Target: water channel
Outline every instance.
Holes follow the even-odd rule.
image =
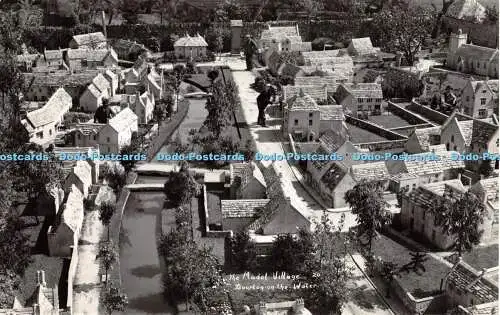
[[[122,289],[128,295],[129,301],[128,309],[123,313],[136,315],[149,314],[173,314],[173,309],[163,300],[162,276],[160,268],[160,259],[157,249],[157,240],[161,233],[161,213],[164,202],[164,194],[160,192],[137,192],[131,194],[124,210],[120,240],[120,269],[122,281]],[[186,141],[189,130],[200,128],[206,116],[205,100],[193,99],[190,103],[187,116],[177,129],[183,141]],[[160,183],[164,181],[163,177],[145,176],[139,176],[137,183]],[[160,153],[173,153],[170,145],[166,145],[160,149]],[[172,137],[176,137],[176,131]]]

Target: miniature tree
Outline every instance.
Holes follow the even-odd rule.
[[[128,304],[128,300],[127,295],[121,292],[120,289],[114,286],[110,286],[104,294],[102,299],[102,303],[108,314],[111,315],[114,311],[123,312]]]
[[[441,227],[443,232],[450,236],[453,236],[454,240],[453,246],[460,258],[464,251],[468,251],[472,250],[474,246],[480,243],[481,238],[483,231],[479,229],[484,220],[486,213],[485,204],[473,193],[468,191],[458,197],[449,193],[435,202],[435,206],[432,210],[435,218],[435,224]]]
[[[109,271],[117,260],[118,256],[116,249],[112,242],[108,240],[108,242],[102,243],[101,243],[98,254],[96,255],[96,259],[100,259],[104,267],[105,271],[105,280],[107,286],[108,280],[108,273]]]
[[[357,215],[358,230],[358,238],[361,242],[362,237],[366,237],[368,240],[367,244],[362,244],[368,246],[368,255],[372,255],[372,242],[377,234],[377,231],[390,222],[391,218],[390,214],[388,211],[388,203],[384,200],[383,193],[383,188],[379,182],[369,182],[363,180],[356,185],[350,190],[346,192],[345,197],[346,202],[349,204],[353,214]]]
[[[112,218],[116,209],[116,208],[115,204],[108,202],[104,202],[100,205],[99,210],[99,218],[102,223],[107,227],[107,238],[109,242],[110,236],[110,228],[109,226]]]

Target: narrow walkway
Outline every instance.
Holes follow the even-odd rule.
[[[94,315],[99,314],[98,310],[100,294],[100,281],[99,274],[100,266],[99,261],[96,257],[98,250],[99,242],[103,233],[104,227],[100,221],[98,211],[94,211],[86,214],[84,221],[78,248],[78,260],[77,269],[73,286],[74,290],[73,295],[73,314],[84,315]]]
[[[286,154],[281,142],[280,131],[280,124],[276,124],[276,121],[268,120],[269,127],[262,127],[256,124],[258,114],[258,110],[256,100],[258,93],[250,88],[250,84],[254,82],[255,77],[251,72],[245,71],[233,71],[233,77],[235,82],[238,87],[243,109],[243,113],[250,130],[251,135],[255,139],[257,151],[263,154]],[[293,206],[305,216],[309,218],[312,210],[324,210],[305,190],[295,178],[292,170],[287,161],[274,161],[274,165],[282,180],[282,186],[286,196],[290,198]]]
[[[284,154],[285,150],[281,142],[280,128],[280,124],[269,120],[269,127],[262,127],[256,124],[258,113],[258,109],[256,104],[257,92],[250,88],[250,84],[254,82],[255,77],[251,72],[245,71],[233,71],[233,75],[235,82],[238,87],[242,104],[244,116],[252,135],[256,142],[256,147],[257,151],[266,154],[274,154],[272,153]],[[347,315],[368,314],[394,315],[377,292],[375,287],[362,271],[355,263],[353,259],[349,257],[347,262],[353,269],[353,280],[350,284],[354,290],[354,295],[350,297],[342,313]],[[298,180],[292,168],[287,161],[275,161],[274,164],[278,173],[281,177],[281,182],[285,195],[290,198],[293,206],[305,216],[310,219],[317,218],[325,209],[322,205],[318,204]],[[350,219],[348,225],[354,224],[353,216],[348,212],[344,212]],[[340,212],[335,215],[342,216]]]

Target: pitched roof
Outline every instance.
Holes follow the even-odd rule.
[[[106,38],[102,32],[94,32],[96,33],[91,33],[76,35],[73,36],[73,40],[77,43],[78,46],[82,46],[96,44],[104,42],[106,42]]]
[[[303,94],[299,94],[292,97],[287,100],[288,105],[288,109],[289,111],[298,110],[318,110],[318,106],[315,100],[310,96],[301,92]]]
[[[63,54],[61,50],[45,50],[44,53],[45,60],[51,60],[62,59]]]
[[[499,186],[497,177],[491,177],[493,178],[482,179],[475,184],[474,185],[474,190],[475,190],[479,189],[485,196],[487,200],[494,200],[498,199],[499,189],[498,191]]]
[[[291,51],[311,51],[312,49],[312,43],[310,42],[294,42],[292,43],[291,44]]]
[[[30,84],[32,87],[49,86],[54,86],[58,87],[63,86],[87,86],[100,71],[88,70],[85,71],[80,73],[71,73],[66,71],[62,72],[45,74],[46,73],[40,73],[32,74],[34,73],[24,74],[24,76],[27,81],[31,80]]]
[[[473,127],[473,120],[469,120],[465,121],[458,121],[458,125],[466,144],[468,146],[471,144]]]
[[[429,156],[428,153],[424,153],[408,155],[408,158],[401,162],[404,164],[404,165],[407,172],[411,174],[418,175],[423,175],[439,173],[446,170],[464,168],[465,166],[464,161],[456,160],[452,159],[452,154],[457,154],[456,152],[448,151],[438,152],[433,153],[437,156],[437,160],[429,160]]]
[[[270,199],[247,199],[249,200],[241,199],[235,200],[221,200],[221,210],[223,218],[250,218],[257,214],[260,208],[262,209],[269,203]]]
[[[448,276],[447,283],[452,283],[454,287],[464,292],[469,292],[480,299],[483,302],[492,302],[498,300],[498,286],[493,283],[472,267],[463,261],[459,261],[454,267]]]
[[[452,3],[449,7],[446,13],[446,16],[451,17],[456,19],[473,18],[477,21],[481,21],[486,15],[486,10],[484,6],[476,0],[457,0]]]
[[[465,188],[459,179],[455,179],[453,180],[443,181],[432,183],[427,184],[420,186],[416,189],[412,190],[408,195],[411,200],[415,203],[426,209],[432,208],[435,203],[435,197],[443,197],[445,191],[451,189],[452,191],[465,192]]]
[[[498,132],[498,126],[487,122],[475,119],[473,123],[472,132],[472,144],[476,145],[477,144],[484,146],[488,144],[488,143],[492,138],[495,133]]]
[[[334,70],[338,68],[346,69],[352,71],[354,65],[352,57],[348,56],[330,57],[322,57],[318,58],[304,57],[305,65],[313,66],[316,65],[325,65],[331,66]]]
[[[105,125],[106,124],[88,123],[81,123],[75,125],[74,128],[76,131],[80,132],[85,135],[96,135]]]
[[[464,314],[471,315],[488,315],[497,314],[498,312],[498,303],[499,302],[495,301],[493,302],[485,303],[471,306],[466,308],[461,307],[460,305],[461,310],[466,310]]]
[[[461,56],[467,59],[471,58],[474,60],[488,61],[492,60],[496,56],[498,56],[498,49],[497,49],[469,44],[463,44],[458,48],[454,54],[458,56]]]
[[[391,176],[384,161],[379,161],[381,162],[376,162],[353,165],[351,169],[352,176],[355,181],[359,181],[363,179],[372,180],[382,180],[387,179]]]
[[[186,36],[180,38],[174,43],[174,47],[207,47],[208,45],[204,38],[199,34],[195,35],[197,36],[192,37],[187,34]]]
[[[329,92],[330,91],[335,91],[340,81],[338,80],[343,80],[347,78],[336,75],[329,75],[327,76],[304,76],[296,77],[294,81],[294,84],[298,86],[311,85],[322,85],[320,86],[326,85]]]
[[[50,98],[46,104],[41,108],[27,113],[27,118],[32,125],[36,128],[54,122],[62,117],[62,115],[70,109],[72,105],[72,98],[63,88],[59,88]]]
[[[79,189],[73,184],[67,198],[62,215],[62,223],[64,223],[69,227],[75,232],[78,233],[82,226],[84,216],[83,203],[83,196]]]
[[[279,211],[283,211],[290,207],[292,207],[290,202],[290,198],[285,198],[284,196],[280,196],[276,196],[271,198],[265,206],[262,211],[259,218],[258,218],[248,226],[248,230],[257,231],[262,228],[271,221],[275,214],[279,212]]]
[[[344,142],[344,138],[338,133],[332,130],[327,130],[320,136],[319,141],[322,147],[328,151],[333,152],[337,151]]]
[[[301,93],[301,90],[305,94],[316,100],[323,100],[327,99],[327,87],[325,86],[312,85],[308,86],[296,86],[287,85],[283,87],[283,97],[285,101]]]
[[[77,161],[76,165],[73,168],[73,173],[81,180],[84,185],[90,186],[92,183],[92,168],[88,162],[86,161]]]
[[[429,148],[430,144],[430,137],[433,135],[440,135],[441,129],[442,128],[438,126],[436,127],[431,127],[427,128],[415,129],[414,133],[422,149],[426,150]]]
[[[344,120],[344,116],[343,109],[341,105],[321,105],[323,106],[319,106],[320,114],[320,120]]]
[[[37,53],[36,54],[32,54],[24,53],[26,54],[21,54],[16,56],[17,63],[18,62],[32,62],[38,60],[38,59],[41,55]]]
[[[366,98],[383,98],[383,95],[381,85],[377,83],[344,83],[342,84],[354,97],[359,98],[363,97]]]
[[[365,37],[363,38],[353,38],[351,41],[352,46],[356,54],[361,55],[371,54],[376,53],[376,51],[373,46],[370,37]]]
[[[339,53],[342,50],[326,50],[322,51],[316,51],[302,52],[304,59],[310,59],[323,58],[327,58],[338,57]]]
[[[300,35],[296,26],[286,26],[284,27],[269,27],[269,29],[266,29],[262,31],[261,36],[261,40],[270,39],[280,39],[285,37],[300,36]]]
[[[92,81],[93,84],[101,93],[107,91],[110,86],[110,83],[100,72]]]
[[[340,166],[336,163],[332,163],[331,166],[328,171],[327,170],[321,178],[321,180],[330,190],[334,190],[337,187],[338,183],[342,180],[347,173],[347,171],[345,170]]]
[[[128,129],[130,129],[131,125],[135,122],[137,122],[137,118],[138,119],[136,115],[131,109],[127,107],[120,111],[117,115],[110,119],[108,124],[119,133]]]

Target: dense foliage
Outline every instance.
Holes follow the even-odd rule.
[[[390,222],[391,218],[388,208],[388,204],[385,200],[383,196],[384,189],[380,182],[372,181],[361,181],[345,194],[345,201],[350,206],[352,213],[356,215],[356,219],[358,224],[357,229],[358,235],[360,242],[364,236],[368,239],[367,243],[362,245],[367,245],[370,257],[372,253],[372,242],[378,231],[383,227]]]
[[[473,193],[468,191],[458,196],[450,192],[446,193],[444,197],[437,200],[431,210],[434,215],[436,225],[441,227],[443,232],[454,238],[454,248],[460,256],[464,252],[472,251],[474,245],[479,245],[483,231],[480,226],[484,221],[484,217],[487,211],[482,201]]]

